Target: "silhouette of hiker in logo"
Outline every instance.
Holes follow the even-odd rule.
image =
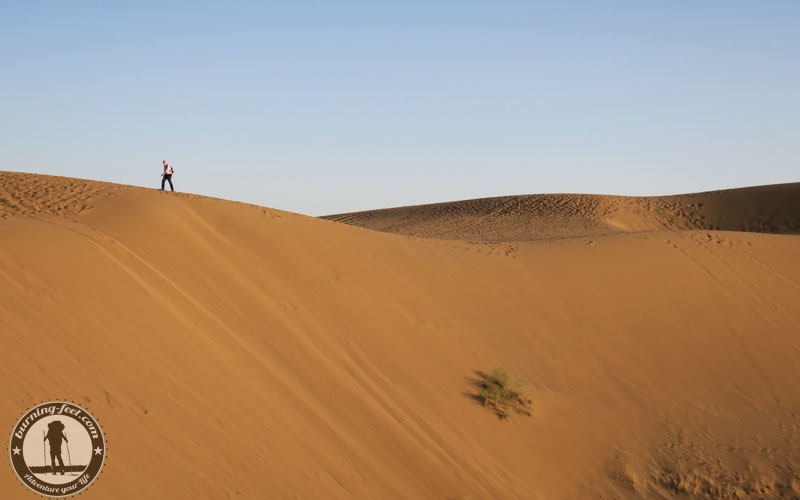
[[[50,452],[51,462],[53,469],[53,474],[57,474],[56,465],[56,458],[60,464],[61,475],[64,475],[64,463],[61,454],[61,449],[62,439],[68,442],[64,432],[65,425],[61,422],[56,420],[48,424],[48,432],[44,439],[45,441],[49,440],[50,444]]]

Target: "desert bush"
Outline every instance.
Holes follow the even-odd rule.
[[[501,419],[507,418],[513,413],[531,416],[532,399],[525,392],[523,383],[520,378],[512,382],[511,377],[504,368],[495,368],[489,374],[482,372],[476,372],[478,379],[471,379],[471,383],[477,388],[477,393],[471,395],[478,403],[494,412]]]

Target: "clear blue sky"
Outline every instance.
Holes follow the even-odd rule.
[[[158,187],[162,158],[176,166],[175,183],[178,190],[250,202],[312,215],[506,194],[569,192],[648,195],[665,194],[800,180],[800,1],[754,1],[413,1],[149,2],[0,0],[0,170],[36,172]]]

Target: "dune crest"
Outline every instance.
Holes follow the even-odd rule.
[[[569,228],[581,237],[530,242],[511,241],[530,227],[473,228],[484,244],[386,234],[267,208],[196,196],[57,177],[0,172],[0,417],[9,431],[23,410],[45,399],[72,399],[98,417],[108,441],[108,460],[102,476],[83,494],[86,498],[332,498],[529,499],[533,498],[718,499],[796,498],[800,490],[800,236],[735,231],[659,228],[664,219],[607,208],[602,198],[584,196],[491,202],[491,212],[519,218],[521,208],[540,206],[532,227],[558,226],[574,212]],[[787,186],[758,188],[772,194],[754,206],[732,201],[738,193],[697,195],[695,213],[674,219],[724,226],[741,222],[740,213],[765,215],[753,228],[796,228],[796,217],[780,199],[798,188]],[[525,380],[533,414],[501,419],[471,398],[475,372],[500,367]],[[9,473],[0,475],[3,499],[27,499],[31,494]],[[416,227],[422,233],[464,238],[467,233],[453,225],[458,215],[436,232],[432,216]],[[729,199],[731,205],[711,204],[711,198]],[[545,219],[555,205],[563,216]]]
[[[800,182],[662,197],[632,197],[597,195],[559,194],[526,195],[487,198],[331,215],[322,218],[376,230],[414,236],[480,242],[516,242],[555,238],[594,236],[624,232],[674,230],[720,230],[794,234],[800,232]]]

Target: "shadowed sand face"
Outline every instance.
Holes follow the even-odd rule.
[[[73,179],[4,173],[0,177],[0,411],[9,423],[34,402],[57,396],[81,402],[99,418],[111,450],[103,476],[85,492],[100,498],[473,498],[787,498],[800,494],[800,332],[800,237],[792,235],[697,229],[687,219],[728,228],[764,228],[765,220],[795,231],[798,212],[779,202],[771,210],[762,190],[798,190],[796,185],[702,195],[682,215],[615,200],[616,211],[603,209],[600,199],[584,221],[581,201],[548,204],[529,215],[528,202],[505,204],[508,228],[489,238],[480,219],[473,230],[481,244],[385,234],[266,208],[183,194],[165,198],[150,190]],[[497,365],[526,380],[534,415],[501,419],[469,398],[470,378]],[[429,213],[420,232],[439,238],[469,235],[469,229],[442,215],[441,233]],[[530,219],[534,228],[553,227],[552,240],[521,242],[507,234],[531,234],[524,227],[513,228],[512,218]],[[30,494],[11,474],[0,475],[2,498],[23,498]],[[704,196],[730,200],[716,209]],[[564,239],[560,220],[576,235]],[[422,227],[407,213],[406,227]]]
[[[377,210],[326,216],[322,218],[381,231],[421,237],[495,243],[605,235],[639,231],[700,230],[720,230],[796,234],[800,232],[800,184],[784,184],[731,190],[662,197],[633,197],[569,194],[554,194],[499,197]]]

